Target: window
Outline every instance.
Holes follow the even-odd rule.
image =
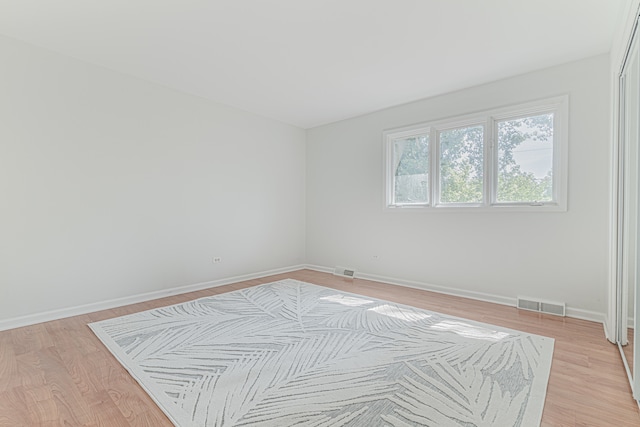
[[[484,127],[480,125],[450,129],[438,132],[439,148],[440,204],[466,204],[470,203],[477,204],[483,202],[484,161],[483,139]]]
[[[500,121],[497,122],[498,173],[497,178],[497,201],[511,203],[553,202],[553,113],[538,115]]]
[[[393,191],[395,201],[404,205],[424,205],[429,203],[429,192],[430,192],[428,180],[429,174],[429,135],[422,134],[418,134],[413,136],[394,139],[392,144],[395,175]]]
[[[444,211],[454,209],[496,210],[503,209],[534,211],[539,210],[566,211],[567,118],[568,96],[556,98],[430,123],[384,132],[386,186],[385,207],[390,208],[421,208]]]

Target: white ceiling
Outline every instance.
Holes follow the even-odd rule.
[[[620,23],[627,0],[87,0],[0,0],[0,33],[70,56],[304,128],[308,128],[423,98],[586,57],[609,52],[617,23]]]

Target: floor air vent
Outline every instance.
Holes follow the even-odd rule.
[[[565,316],[565,303],[561,303],[544,301],[533,299],[532,298],[518,297],[517,300],[517,307],[520,309],[541,312],[561,316]]]
[[[335,267],[334,272],[333,274],[339,276],[349,278],[354,278],[355,274],[355,270],[341,267]]]

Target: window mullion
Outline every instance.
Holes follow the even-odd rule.
[[[431,144],[429,148],[430,156],[430,172],[429,177],[430,181],[430,204],[433,208],[436,206],[439,199],[440,189],[440,184],[439,157],[440,153],[439,144],[440,144],[437,130],[433,127],[431,127],[429,136]]]
[[[553,164],[552,168],[553,172],[552,181],[552,195],[554,202],[565,198],[566,196],[561,197],[559,193],[561,189],[561,185],[558,185],[560,173],[566,173],[565,168],[561,167],[564,155],[563,150],[566,149],[566,144],[562,145],[554,142],[553,149]],[[552,112],[554,115],[553,131],[556,141],[561,133],[560,127],[564,125],[566,119],[564,118],[560,119],[560,112],[557,108]]]
[[[395,189],[394,162],[395,161],[393,145],[392,140],[388,139],[386,143],[387,159],[386,167],[388,172],[387,173],[387,183],[388,187],[387,196],[388,203],[392,206],[396,206]]]
[[[492,116],[487,118],[486,127],[487,146],[486,157],[486,182],[485,188],[487,192],[485,202],[487,207],[494,204],[496,200],[497,188],[497,174],[498,170],[497,161],[498,156],[497,154],[496,123]]]

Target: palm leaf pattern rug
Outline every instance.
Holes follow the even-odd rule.
[[[553,351],[553,339],[453,317],[369,297],[352,294],[291,279],[279,281],[90,324],[94,332],[177,426],[434,426],[537,426],[541,419]]]

